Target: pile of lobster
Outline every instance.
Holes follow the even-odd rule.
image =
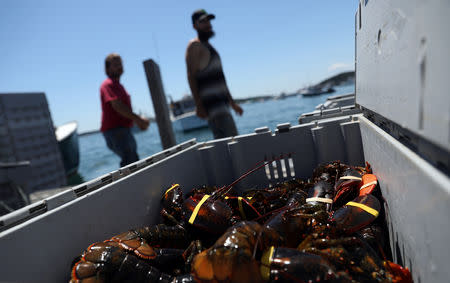
[[[161,202],[163,223],[126,232],[115,236],[103,242],[92,244],[73,262],[70,282],[313,282],[413,282],[409,270],[388,260],[385,255],[388,250],[381,197],[377,184],[377,177],[373,175],[369,163],[364,167],[349,166],[336,161],[318,166],[308,181],[294,179],[269,188],[249,190],[239,195],[232,188],[242,177],[227,187],[205,187],[193,189],[187,196],[183,196],[183,190],[178,184],[174,184],[164,192]]]

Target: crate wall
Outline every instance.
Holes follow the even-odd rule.
[[[229,145],[230,155],[235,179],[262,161],[268,161],[276,159],[263,170],[259,170],[242,180],[237,186],[241,191],[257,186],[268,186],[294,177],[305,179],[310,177],[314,169],[318,164],[335,160],[356,165],[364,165],[364,159],[359,127],[359,122],[356,117],[345,116],[294,126],[287,124],[278,126],[275,133],[262,129],[254,134],[236,137]]]

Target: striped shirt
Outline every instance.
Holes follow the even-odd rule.
[[[197,84],[201,101],[208,115],[208,119],[223,113],[229,113],[229,109],[228,105],[229,103],[228,90],[225,79],[219,54],[209,43],[202,42],[203,45],[208,48],[210,55],[210,60],[207,66],[196,74]]]

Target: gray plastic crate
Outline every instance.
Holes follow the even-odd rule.
[[[448,226],[441,227],[450,214],[449,179],[401,144],[363,117],[343,117],[290,127],[288,124],[280,125],[273,133],[266,128],[256,129],[257,133],[202,143],[188,142],[86,183],[0,219],[4,231],[0,233],[0,249],[9,256],[0,262],[0,280],[12,282],[59,282],[68,280],[71,260],[91,243],[104,240],[111,236],[132,228],[156,223],[159,217],[160,197],[164,190],[173,183],[179,183],[186,191],[201,185],[227,185],[260,161],[284,154],[286,158],[269,166],[267,171],[263,168],[239,184],[240,189],[265,186],[292,177],[306,177],[311,175],[313,168],[321,162],[339,159],[352,164],[361,164],[366,160],[370,162],[378,178],[385,198],[392,243],[396,260],[411,268],[417,282],[441,282],[450,275],[447,266],[450,253],[447,243],[447,237],[450,233]],[[411,207],[416,208],[415,213],[411,213]],[[20,272],[25,267],[28,272]]]
[[[450,72],[450,33],[447,29],[450,25],[450,2],[446,0],[425,1],[417,0],[401,0],[397,1],[385,0],[370,1],[361,0],[356,15],[356,103],[362,106],[366,109],[400,125],[407,130],[445,150],[450,152],[450,98],[448,86],[448,80]]]
[[[54,131],[54,128],[46,98],[44,93],[4,93],[0,95],[0,161],[5,162],[15,162],[28,161],[31,163],[30,168],[32,176],[29,180],[26,190],[27,194],[36,190],[61,187],[67,184],[61,154],[58,147]]]
[[[353,105],[349,106],[344,106],[335,108],[315,110],[315,111],[307,113],[303,113],[299,118],[298,120],[299,124],[302,124],[309,123],[316,120],[320,120],[324,119],[337,117],[341,116],[352,115],[360,114],[361,110]]]

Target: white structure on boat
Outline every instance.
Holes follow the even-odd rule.
[[[56,127],[55,132],[56,138],[61,152],[65,170],[67,176],[75,173],[78,171],[79,161],[79,147],[77,130],[78,124],[74,121]]]
[[[172,101],[171,99],[170,108],[171,112],[170,113],[172,124],[175,131],[184,131],[184,132],[198,129],[208,127],[207,120],[200,119],[196,114],[195,109],[195,101],[191,95],[184,95],[182,99],[177,101]]]

